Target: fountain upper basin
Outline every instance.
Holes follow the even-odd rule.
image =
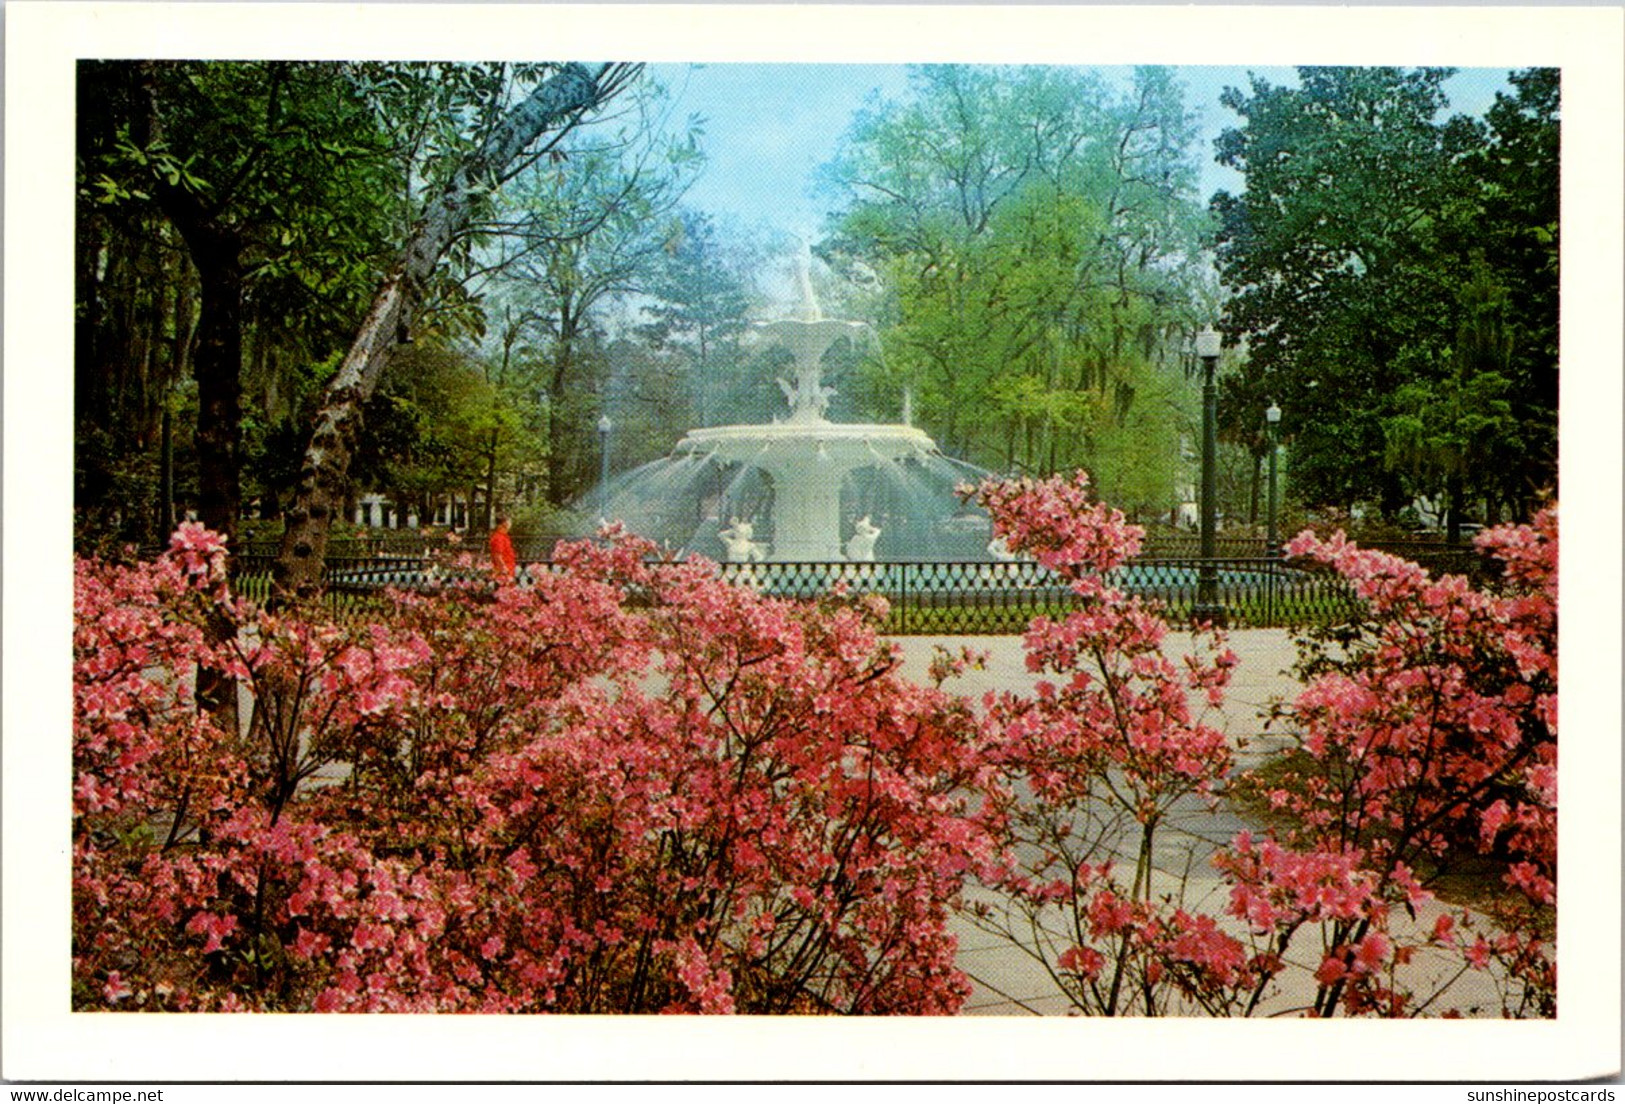
[[[929,455],[936,452],[935,444],[929,435],[916,427],[893,424],[850,424],[791,421],[760,425],[728,425],[691,430],[676,446],[674,454],[715,454],[721,459],[744,461],[753,460],[764,450],[781,451],[799,450],[817,455],[821,447],[833,459],[849,459],[861,464],[873,459],[868,450],[873,449],[880,459],[895,459],[912,454]]]

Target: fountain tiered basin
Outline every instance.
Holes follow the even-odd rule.
[[[723,426],[691,431],[678,445],[672,455],[759,471],[771,485],[772,560],[794,562],[836,561],[861,558],[849,555],[850,538],[843,540],[841,491],[846,478],[864,467],[884,471],[907,459],[927,465],[938,452],[930,436],[915,427],[889,424],[841,424],[823,422]]]
[[[822,358],[835,341],[873,341],[866,324],[819,317],[803,267],[804,318],[773,321],[755,327],[757,338],[791,353],[791,374],[777,380],[789,407],[785,416],[770,423],[728,425],[690,429],[667,457],[619,477],[584,500],[601,504],[604,517],[668,546],[735,563],[767,562],[800,563],[988,559],[991,527],[985,515],[960,501],[955,490],[963,482],[976,482],[986,473],[943,455],[929,435],[910,424],[836,423],[825,417],[834,390],[822,384]]]

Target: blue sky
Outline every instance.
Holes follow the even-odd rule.
[[[702,209],[805,234],[818,230],[824,205],[810,194],[818,167],[829,160],[853,113],[871,96],[898,97],[907,89],[906,68],[896,64],[795,64],[722,63],[697,66],[666,64],[651,66],[652,74],[670,88],[676,100],[674,118],[682,120],[695,113],[706,117],[704,145],[710,163],[689,194],[689,203]],[[1221,130],[1240,121],[1217,101],[1226,85],[1245,86],[1250,71],[1276,84],[1295,84],[1295,71],[1287,67],[1189,66],[1177,70],[1187,87],[1188,102],[1198,116],[1205,150],[1201,198],[1220,188],[1239,190],[1241,179],[1211,161],[1212,141]],[[1452,112],[1481,113],[1493,100],[1494,90],[1505,87],[1505,69],[1462,70],[1446,86],[1452,98]],[[1127,67],[1100,67],[1107,76],[1130,74]]]

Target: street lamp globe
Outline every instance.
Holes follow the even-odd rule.
[[[1278,425],[1281,420],[1281,411],[1278,405],[1272,402],[1265,412],[1266,421],[1273,427]]]
[[[1216,330],[1208,326],[1196,334],[1196,352],[1198,356],[1204,359],[1219,357],[1222,344],[1222,335]]]

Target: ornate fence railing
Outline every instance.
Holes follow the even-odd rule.
[[[1417,537],[1408,539],[1356,539],[1360,547],[1392,554],[1419,564],[1435,574],[1462,574],[1481,582],[1491,568],[1485,557],[1478,552],[1471,542],[1452,543],[1442,538]],[[1201,538],[1195,535],[1155,532],[1146,534],[1139,553],[1143,559],[1174,561],[1200,558]],[[1215,543],[1215,555],[1227,559],[1268,558],[1272,552],[1268,543],[1263,537],[1218,536]]]
[[[1078,607],[1080,600],[1061,577],[1034,563],[897,562],[868,564],[821,564],[779,563],[722,565],[724,577],[772,596],[808,599],[831,593],[838,583],[854,594],[879,594],[890,603],[887,631],[902,634],[996,634],[1022,631],[1035,616],[1060,617]],[[1358,610],[1358,601],[1342,577],[1266,558],[1133,560],[1107,575],[1106,583],[1160,603],[1167,617],[1176,624],[1190,621],[1201,591],[1204,568],[1211,572],[1213,592],[1233,627],[1255,627],[1329,622],[1345,619]]]
[[[1081,601],[1060,576],[1031,562],[908,562],[862,563],[727,563],[718,566],[724,578],[770,597],[812,601],[842,592],[853,595],[878,594],[890,606],[885,631],[902,635],[972,635],[1020,633],[1035,616],[1063,617]],[[1359,602],[1344,579],[1331,572],[1264,556],[1207,560],[1196,558],[1135,559],[1108,574],[1108,584],[1158,602],[1171,623],[1189,623],[1202,591],[1204,572],[1210,573],[1212,594],[1232,627],[1288,626],[1342,621],[1359,610]],[[431,589],[460,578],[482,586],[486,577],[479,569],[451,568],[425,557],[389,556],[330,556],[325,560],[328,602],[338,616],[380,611],[389,588]],[[272,556],[244,553],[236,557],[237,589],[252,598],[268,593]],[[525,572],[550,571],[550,563],[530,563]]]

